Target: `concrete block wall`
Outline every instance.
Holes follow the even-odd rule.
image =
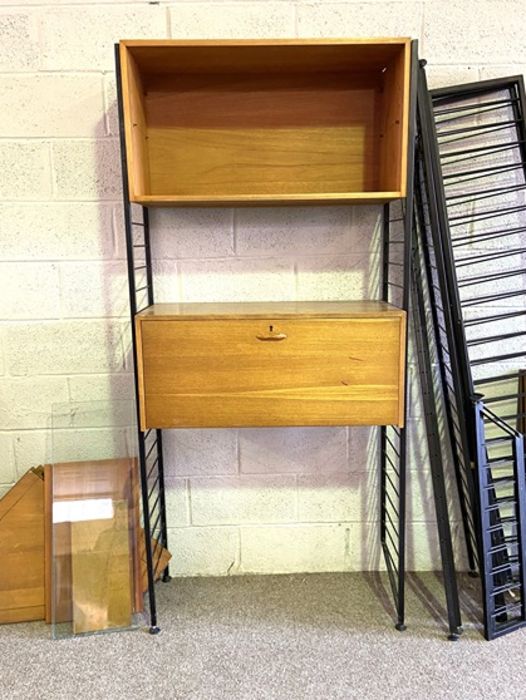
[[[112,44],[122,38],[222,38],[368,36],[411,36],[420,40],[420,55],[427,58],[430,84],[440,85],[524,72],[526,60],[520,19],[523,8],[519,1],[477,0],[361,1],[183,0],[148,2],[141,0],[3,0],[0,10],[0,284],[0,490],[5,491],[26,469],[51,458],[50,413],[55,402],[126,399],[131,393],[130,352]],[[378,545],[377,430],[337,428],[165,431],[168,494],[168,520],[176,575],[195,575],[356,570],[383,568]],[[373,297],[378,293],[377,261],[380,210],[376,207],[158,210],[151,213],[158,301],[333,299]],[[408,565],[414,569],[432,569],[439,565],[429,473],[417,389],[412,390]],[[53,443],[63,457],[106,456],[124,449],[126,439],[119,421],[106,412],[104,421],[59,424]]]

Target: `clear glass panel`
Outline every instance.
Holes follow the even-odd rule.
[[[51,611],[52,633],[55,638],[114,630],[133,629],[144,624],[143,614],[144,544],[140,520],[140,488],[136,444],[136,418],[134,402],[130,400],[54,404],[52,413],[50,483],[48,503],[51,511]]]

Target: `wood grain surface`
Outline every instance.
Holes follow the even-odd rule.
[[[318,203],[386,201],[405,195],[409,58],[409,39],[353,39],[349,40],[295,41],[122,42],[120,51],[123,76],[123,96],[130,199],[149,205],[202,205],[311,202]]]
[[[151,320],[194,320],[270,319],[320,319],[381,318],[405,318],[405,311],[386,302],[373,300],[346,300],[344,301],[282,301],[204,302],[160,303],[149,306],[137,315],[137,322],[147,322]]]
[[[82,520],[71,524],[72,596],[73,618],[73,630],[75,634],[100,631],[110,628],[129,627],[132,621],[133,571],[129,532],[129,501],[113,500],[113,516],[105,519]]]
[[[0,500],[0,623],[7,623],[45,619],[44,565],[44,491],[43,476],[40,471],[30,470]]]
[[[387,317],[323,318],[288,318],[176,320],[161,320],[160,316],[137,318],[138,339],[141,350],[139,372],[143,428],[192,427],[403,424],[403,345],[405,334],[405,315],[398,310]]]

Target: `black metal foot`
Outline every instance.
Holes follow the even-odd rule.
[[[472,578],[478,578],[479,576],[478,572],[473,570],[474,571],[469,571],[468,576]]]
[[[395,626],[396,630],[400,631],[401,632],[406,630],[407,628],[405,624],[400,622],[397,622]]]
[[[171,581],[172,577],[168,574],[163,574],[162,578],[162,582],[165,583]]]
[[[149,628],[149,633],[152,635],[156,635],[160,633],[161,631],[160,627],[156,626],[153,626]]]
[[[464,630],[462,626],[458,626],[458,627],[449,633],[448,638],[449,641],[458,641],[458,640],[462,634],[463,634]]]

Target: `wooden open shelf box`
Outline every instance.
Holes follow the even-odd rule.
[[[147,205],[215,205],[380,202],[405,197],[410,63],[410,39],[229,41],[120,41],[122,88],[130,200]]]

